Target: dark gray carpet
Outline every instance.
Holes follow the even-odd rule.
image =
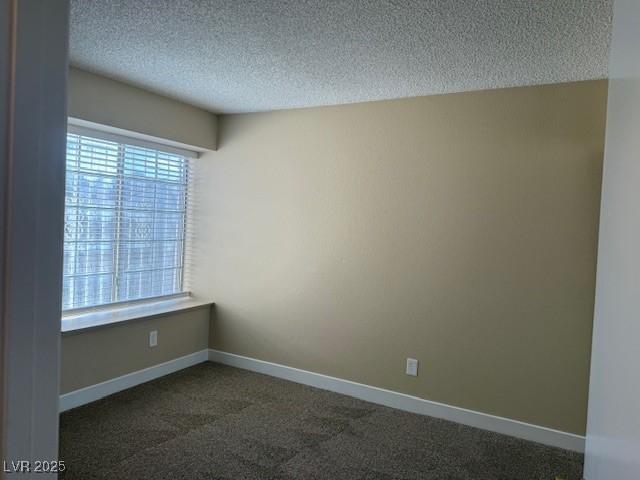
[[[440,420],[386,408],[341,395],[213,363],[204,363],[62,414],[60,429],[60,458],[66,461],[67,470],[61,478],[69,480],[116,479],[261,479],[331,479],[393,480],[404,479],[497,480],[553,480],[558,476],[571,480],[581,479],[583,456],[578,454],[548,447]]]

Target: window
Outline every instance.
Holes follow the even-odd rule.
[[[185,261],[187,230],[189,171],[189,159],[170,148],[142,146],[140,142],[89,132],[70,127],[67,137],[66,164],[66,195],[65,200],[63,310],[100,306],[112,303],[171,295],[184,291]]]

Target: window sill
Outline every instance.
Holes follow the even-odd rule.
[[[61,323],[61,331],[63,335],[67,334],[80,333],[85,331],[142,319],[147,319],[177,312],[182,312],[213,305],[211,301],[195,297],[187,297],[177,299],[157,300],[152,302],[116,307],[109,309],[88,312],[67,316],[63,315]]]

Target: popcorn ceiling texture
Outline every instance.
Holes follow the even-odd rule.
[[[75,66],[137,85],[221,113],[247,112],[348,103],[453,92],[606,78],[613,0],[377,0],[291,0],[72,0],[70,58]]]

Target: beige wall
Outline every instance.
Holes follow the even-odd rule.
[[[211,113],[193,106],[117,81],[71,67],[69,71],[69,82],[68,115],[75,118],[122,129],[180,143],[189,146],[211,150],[215,150],[217,146],[217,117]]]
[[[207,306],[183,312],[169,314],[153,318],[110,325],[90,330],[66,333],[62,334],[61,357],[61,376],[60,393],[65,393],[181,357],[207,348],[210,316],[210,310]],[[148,347],[150,330],[158,330],[158,346],[153,348]]]
[[[580,434],[584,433],[593,306],[596,245],[607,82],[594,82],[497,90],[341,106],[221,117],[219,151],[207,155],[197,163],[196,259],[195,293],[212,296],[218,305],[209,343],[214,348],[327,374],[454,405]],[[420,359],[419,377],[404,375],[405,357]]]
[[[207,348],[209,324],[209,307],[182,313],[176,313],[154,318],[112,325],[92,330],[67,333],[63,334],[61,349],[61,377],[60,392],[64,393],[120,376]],[[217,119],[215,115],[195,107],[113,80],[70,67],[69,76],[69,116],[104,125],[132,131],[204,149],[216,149]],[[148,348],[148,331],[156,329],[159,333],[159,346],[154,348]]]

